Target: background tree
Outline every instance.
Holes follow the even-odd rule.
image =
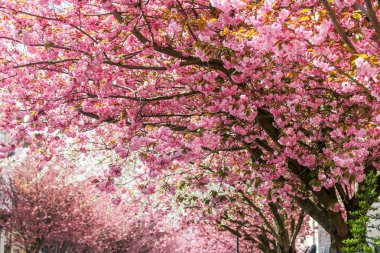
[[[208,179],[202,178],[198,175],[189,175],[179,183],[177,193],[177,200],[188,209],[192,210],[191,213],[207,224],[212,224],[220,229],[225,230],[240,238],[241,242],[256,252],[279,252],[283,253],[298,252],[302,252],[304,244],[305,238],[309,233],[308,219],[305,218],[305,213],[290,199],[283,195],[283,197],[274,195],[264,196],[259,195],[253,185],[243,185],[243,181],[237,186],[238,190],[232,186],[209,182],[204,184],[213,175],[205,175]]]
[[[92,190],[93,185],[87,184],[83,185],[83,182],[71,183],[67,182],[69,178],[68,170],[57,170],[52,168],[39,171],[33,162],[24,161],[13,167],[11,175],[3,175],[0,186],[1,190],[1,214],[6,218],[2,224],[5,230],[12,234],[13,243],[24,247],[27,252],[39,252],[42,248],[56,252],[158,252],[173,252],[174,239],[163,229],[159,230],[158,223],[160,217],[144,216],[138,213],[139,203],[134,206],[128,202],[118,207],[120,201],[113,201],[113,207],[108,193],[97,197],[96,191]],[[166,245],[158,243],[164,241]]]
[[[148,252],[157,253],[176,252],[180,253],[189,252],[190,247],[195,252],[205,251],[212,252],[224,252],[220,250],[231,250],[234,246],[234,238],[214,229],[210,226],[199,223],[192,223],[179,220],[178,216],[186,213],[169,211],[168,206],[159,203],[164,200],[161,195],[153,196],[151,192],[141,187],[139,188],[134,185],[120,184],[126,177],[122,178],[121,169],[117,164],[108,165],[102,176],[99,169],[96,173],[97,177],[88,178],[83,170],[90,170],[80,167],[93,165],[100,166],[90,157],[91,163],[87,163],[75,156],[75,152],[67,153],[60,149],[61,156],[56,156],[51,160],[46,161],[45,156],[38,154],[16,151],[17,155],[13,160],[3,161],[0,188],[2,193],[0,201],[1,207],[2,225],[12,236],[12,243],[22,246],[29,252],[36,252],[40,249],[51,252],[67,253],[74,252],[136,252],[141,253]],[[129,176],[134,175],[136,171],[131,171]],[[100,152],[96,150],[95,154],[99,156]],[[109,159],[103,156],[100,160]],[[128,176],[125,171],[122,176]]]
[[[80,202],[74,187],[65,186],[65,183],[56,178],[60,175],[58,171],[51,171],[44,173],[39,173],[28,163],[20,164],[27,167],[20,170],[16,168],[12,176],[3,176],[1,182],[2,197],[1,199],[2,213],[8,215],[4,227],[7,231],[11,232],[14,242],[25,247],[27,252],[38,252],[44,244],[57,244],[59,248],[64,248],[71,238],[79,228],[80,224],[83,225],[91,220],[85,209],[80,209]]]

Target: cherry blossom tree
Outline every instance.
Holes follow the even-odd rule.
[[[191,225],[183,226],[182,225],[182,229],[178,231],[177,237],[178,247],[175,252],[187,252],[191,253],[206,252],[217,252],[224,253],[233,252],[236,248],[236,240],[234,236],[230,233],[216,230],[214,226],[210,225]],[[253,249],[249,248],[250,245],[246,245],[242,242],[241,252],[256,253]]]
[[[13,153],[15,149],[15,146],[13,145],[9,145],[1,143],[0,146],[0,159],[8,158],[9,157],[13,155],[15,153]]]
[[[180,182],[179,189],[176,195],[177,201],[189,210],[186,215],[190,214],[205,223],[216,226],[221,230],[229,231],[232,235],[240,238],[241,242],[247,247],[258,252],[281,252],[286,253],[303,252],[305,248],[305,237],[310,234],[310,227],[304,211],[285,195],[270,194],[269,196],[260,196],[255,188],[247,182],[245,188],[241,182],[237,189],[230,185],[212,183],[204,184],[204,180],[199,175],[188,176]],[[203,181],[201,188],[198,183]],[[192,183],[198,184],[195,187]],[[198,177],[198,181],[193,179]]]
[[[13,233],[12,237],[14,242],[25,247],[27,252],[38,252],[44,244],[54,244],[60,247],[65,247],[66,241],[77,231],[73,231],[73,225],[78,227],[78,223],[84,222],[83,219],[87,217],[84,210],[79,210],[79,204],[78,199],[73,193],[75,188],[69,188],[57,183],[60,181],[54,179],[59,174],[50,172],[44,175],[40,179],[36,171],[31,172],[34,168],[28,168],[31,170],[15,170],[13,176],[3,176],[1,182],[1,188],[2,192],[1,201],[2,212],[7,218],[5,221],[4,228]]]
[[[62,170],[45,170],[40,172],[33,162],[20,162],[19,167],[12,167],[12,174],[7,176],[3,175],[0,186],[1,192],[1,216],[4,217],[2,226],[12,234],[12,242],[25,248],[26,252],[38,252],[42,249],[63,253],[70,252],[172,252],[176,241],[164,230],[158,228],[158,218],[154,220],[152,216],[138,216],[138,204],[119,206],[119,202],[112,205],[109,195],[97,196],[96,191],[91,184],[68,184],[62,177]]]
[[[41,132],[48,143],[54,142],[57,132],[84,142],[96,140],[103,143],[105,149],[114,149],[122,159],[135,152],[149,169],[152,178],[165,171],[171,171],[191,165],[203,170],[205,164],[212,160],[216,169],[236,166],[242,171],[248,171],[265,182],[262,195],[268,195],[269,190],[289,193],[301,208],[326,229],[331,236],[334,252],[341,252],[342,241],[350,236],[350,229],[347,223],[351,212],[358,209],[359,202],[355,194],[361,192],[365,175],[379,171],[379,102],[380,98],[379,73],[379,49],[380,43],[379,2],[370,0],[346,1],[311,0],[301,1],[197,0],[193,1],[127,0],[99,1],[95,0],[41,1],[8,1],[0,1],[1,45],[2,127],[14,131],[14,141],[33,140],[33,133]],[[226,180],[234,182],[239,171],[228,170]],[[380,195],[380,177],[376,176],[379,185],[372,190]],[[93,128],[97,136],[85,134]]]
[[[169,206],[157,204],[163,199],[158,196],[152,196],[140,187],[140,192],[135,186],[119,185],[117,180],[121,178],[121,167],[115,164],[109,165],[103,176],[98,176],[96,180],[92,178],[77,178],[80,172],[79,161],[72,157],[76,154],[71,152],[70,159],[64,156],[57,156],[53,159],[46,161],[45,156],[25,153],[21,155],[17,150],[18,155],[13,159],[2,163],[2,177],[0,182],[1,196],[1,209],[2,225],[12,236],[12,243],[17,244],[25,248],[27,252],[37,252],[41,249],[56,252],[149,252],[158,253],[175,252],[182,253],[189,252],[190,247],[195,252],[220,252],[234,247],[234,238],[230,235],[226,237],[225,233],[214,229],[208,225],[191,223],[179,220],[178,213],[164,209]]]
[[[241,237],[251,243],[262,252],[287,252],[291,253],[300,252],[304,249],[304,238],[300,239],[301,235],[304,236],[305,234],[300,233],[303,226],[307,226],[306,221],[304,224],[305,215],[302,211],[298,212],[294,210],[282,208],[280,204],[276,203],[256,204],[245,197],[248,204],[246,207],[239,205],[234,208],[230,208],[220,215],[219,222],[220,226],[237,236]]]
[[[225,168],[215,173],[210,165],[202,173],[195,168],[176,169],[174,173],[161,173],[152,180],[148,170],[144,171],[144,167],[134,168],[133,164],[128,165],[124,171],[121,167],[112,163],[104,176],[100,176],[92,181],[100,191],[113,192],[117,185],[129,185],[130,188],[139,189],[151,205],[157,205],[158,199],[161,206],[170,208],[167,214],[176,213],[180,216],[182,228],[179,232],[186,234],[186,222],[192,224],[188,229],[197,231],[201,229],[210,230],[206,227],[214,226],[218,230],[223,230],[229,232],[234,236],[238,236],[245,247],[256,252],[302,252],[306,249],[305,237],[310,234],[309,222],[304,213],[294,201],[291,196],[287,196],[287,190],[265,196],[258,194],[263,184],[253,178],[247,180],[244,174],[238,179],[235,174],[234,182],[239,181],[238,185],[225,183],[228,175],[225,170],[233,170],[238,168]],[[127,174],[133,175],[131,180],[122,179]],[[226,251],[230,248],[226,246]]]

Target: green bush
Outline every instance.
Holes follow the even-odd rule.
[[[373,172],[368,174],[362,187],[358,192],[357,196],[359,203],[359,209],[355,211],[349,212],[349,217],[348,223],[351,233],[351,237],[345,240],[344,245],[343,251],[346,253],[372,253],[375,251],[368,245],[380,246],[380,237],[367,237],[367,227],[368,227],[370,218],[375,220],[379,220],[380,214],[376,213],[372,215],[368,215],[370,211],[374,211],[373,204],[379,202],[374,189],[376,189],[376,174]],[[376,224],[369,228],[375,228]]]

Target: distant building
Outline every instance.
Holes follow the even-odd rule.
[[[309,246],[314,245],[316,246],[316,252],[319,253],[327,253],[331,243],[329,234],[315,221],[312,218],[309,225],[313,228],[315,228],[312,233],[307,239],[307,243]]]
[[[26,251],[20,247],[16,245],[13,245],[9,243],[11,240],[12,235],[8,232],[1,229],[0,232],[0,253],[26,253]]]

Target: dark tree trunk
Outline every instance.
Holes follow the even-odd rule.
[[[286,246],[279,246],[277,249],[276,253],[296,253],[296,251],[294,247],[288,245]]]
[[[329,252],[334,253],[340,253],[344,252],[342,251],[343,245],[343,240],[347,239],[346,238],[342,238],[332,235],[330,235],[331,243],[331,251]]]
[[[44,238],[37,238],[34,244],[30,249],[26,249],[26,253],[38,253],[41,249],[44,243]]]
[[[332,249],[331,253],[342,253],[343,241],[346,239],[348,239],[350,234],[349,227],[346,220],[345,221],[341,213],[332,211],[324,208],[323,209],[316,205],[308,199],[296,199],[298,204],[304,210],[321,226],[325,229],[327,233],[329,233],[331,239]]]

